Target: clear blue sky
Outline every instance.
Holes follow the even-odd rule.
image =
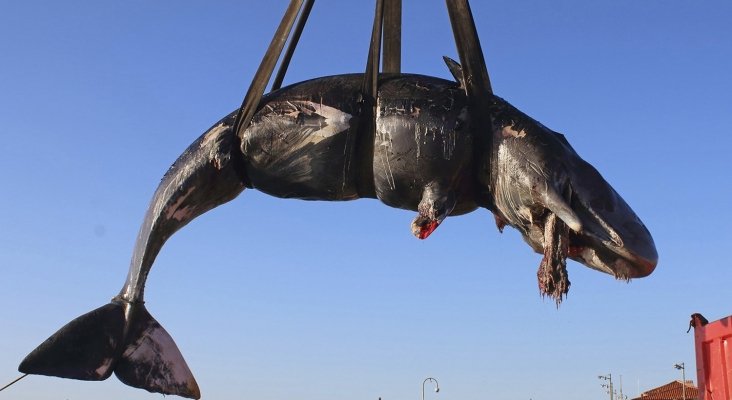
[[[488,2],[473,0],[473,10],[495,92],[552,129],[563,132],[577,151],[597,168],[641,217],[655,238],[661,262],[652,276],[626,284],[570,261],[571,292],[560,308],[539,295],[535,273],[540,260],[512,229],[500,235],[486,210],[447,220],[427,241],[417,241],[408,230],[413,213],[389,208],[373,200],[339,203],[280,200],[252,191],[194,221],[168,241],[152,270],[146,293],[148,309],[174,337],[208,399],[419,399],[422,379],[434,375],[442,385],[438,399],[604,399],[598,374],[622,375],[624,392],[630,396],[681,377],[672,364],[685,361],[688,377],[696,380],[692,333],[685,334],[689,315],[699,311],[712,320],[732,314],[730,252],[732,217],[732,4],[728,1],[616,1]],[[0,132],[2,139],[0,217],[0,385],[15,378],[18,362],[45,338],[74,317],[108,302],[123,285],[136,234],[152,193],[165,170],[198,135],[240,103],[287,1],[40,1],[4,2],[0,16]],[[373,2],[319,0],[287,76],[287,82],[363,70],[373,14]],[[457,58],[443,2],[405,0],[403,70],[448,78],[441,55]],[[32,376],[0,395],[0,399],[160,399],[157,395],[127,387],[114,378],[98,383]]]

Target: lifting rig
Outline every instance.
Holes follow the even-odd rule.
[[[367,137],[374,137],[376,123],[376,98],[378,91],[379,63],[383,73],[401,73],[401,26],[402,0],[376,0],[376,7],[366,67],[361,88],[361,109],[360,120],[362,124],[359,131]],[[234,132],[239,136],[249,125],[262,97],[276,65],[289,38],[289,43],[271,88],[272,92],[280,88],[290,62],[314,4],[315,0],[291,0],[235,117]],[[482,113],[476,111],[483,109],[493,92],[472,14],[468,0],[446,0],[447,9],[462,69],[464,88],[470,109],[477,112],[470,113],[477,118],[482,118]],[[476,148],[483,148],[484,144],[479,144]],[[491,121],[478,121],[485,124]]]

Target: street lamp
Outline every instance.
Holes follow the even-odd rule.
[[[429,377],[423,381],[422,388],[422,394],[421,399],[424,400],[425,396],[425,384],[429,381],[431,381],[435,383],[435,392],[438,393],[439,391],[439,386],[438,382],[435,378]]]
[[[682,394],[683,400],[686,400],[686,393],[685,395],[686,390],[685,369],[685,365],[683,362],[679,364],[675,364],[674,367],[675,368],[682,371]]]

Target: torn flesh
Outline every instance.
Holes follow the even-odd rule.
[[[569,229],[567,225],[552,212],[549,212],[546,218],[544,226],[544,255],[541,261],[537,275],[539,288],[543,297],[547,295],[553,298],[558,307],[569,291],[570,283],[568,276],[566,261],[569,249]]]

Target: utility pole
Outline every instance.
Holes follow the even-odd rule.
[[[610,396],[610,400],[614,400],[614,396],[613,387],[612,377],[611,373],[606,374],[608,375],[602,375],[598,376],[598,378],[609,382],[606,384],[602,384],[601,386],[608,389],[609,394]]]
[[[679,364],[675,364],[674,367],[675,368],[682,371],[682,394],[683,400],[686,400],[686,390],[685,369],[685,365],[683,362]]]

